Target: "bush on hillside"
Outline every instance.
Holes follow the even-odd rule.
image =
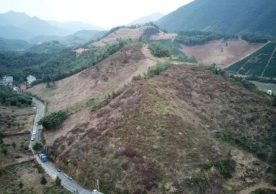
[[[4,143],[3,142],[3,139],[4,135],[0,132],[0,144]]]
[[[33,145],[33,149],[36,151],[41,151],[43,147],[43,145],[39,142],[38,142]]]
[[[214,165],[218,170],[223,177],[226,178],[230,178],[232,177],[232,173],[235,172],[236,162],[232,159],[230,157],[215,163]]]
[[[55,184],[58,186],[62,185],[61,184],[61,179],[57,176],[55,180]]]
[[[273,99],[272,105],[275,106],[276,106],[276,94],[275,96],[274,94]]]
[[[54,112],[47,116],[46,116],[39,121],[39,124],[43,125],[44,128],[48,130],[56,129],[56,128],[62,124],[62,123],[67,117],[68,116],[66,112],[64,111],[57,111],[59,112]]]
[[[46,185],[47,183],[47,181],[45,177],[43,175],[40,180],[40,184],[42,185]]]
[[[152,77],[156,75],[158,75],[163,71],[164,71],[169,68],[169,67],[171,64],[167,62],[163,63],[159,63],[154,66],[149,68],[147,74],[148,77]]]
[[[152,44],[150,47],[150,50],[153,55],[157,57],[168,57],[170,56],[170,52],[168,48],[165,46],[160,44],[154,43],[156,44]]]

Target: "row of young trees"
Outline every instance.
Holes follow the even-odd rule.
[[[238,37],[239,36],[231,35],[224,35],[213,32],[201,31],[186,31],[184,32],[179,32],[175,40],[175,41],[180,43],[186,45],[190,46],[201,45],[213,40],[218,40],[223,38],[226,39],[237,39]]]

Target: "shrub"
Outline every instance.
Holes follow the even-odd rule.
[[[272,105],[275,106],[276,106],[276,94],[275,96],[274,94],[273,99]]]
[[[35,151],[39,151],[42,150],[43,146],[40,142],[36,142],[33,146],[33,148]]]
[[[5,155],[9,154],[8,153],[8,150],[6,146],[7,145],[2,144],[1,147],[1,152]]]
[[[21,181],[19,184],[19,188],[22,189],[24,185],[23,184]]]
[[[3,135],[0,131],[0,144],[4,143],[3,142]]]
[[[236,170],[235,169],[236,164],[234,160],[233,160],[229,157],[226,159],[224,159],[220,161],[215,163],[214,165],[218,170],[223,177],[226,178],[230,178],[232,177],[232,173]]]
[[[47,116],[46,116],[39,121],[39,124],[43,125],[44,128],[48,130],[55,129],[62,124],[62,123],[67,117],[68,116],[66,112],[64,111],[60,111],[58,112],[54,112]]]
[[[61,180],[57,175],[56,181],[55,179],[55,184],[58,186],[62,185],[61,184]]]
[[[13,141],[12,146],[15,150],[16,147],[16,143],[14,142]]]
[[[47,181],[45,177],[43,175],[40,180],[40,184],[42,185],[46,185],[47,183]]]
[[[170,52],[168,48],[166,46],[159,44],[153,44],[150,46],[150,50],[153,55],[157,57],[168,57],[170,56]]]
[[[163,71],[164,71],[169,68],[169,67],[171,64],[167,62],[163,63],[159,63],[154,66],[149,68],[147,74],[149,77],[154,77],[152,76],[158,75]]]

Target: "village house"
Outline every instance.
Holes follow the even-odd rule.
[[[27,86],[26,83],[21,83],[19,86],[19,92],[23,93],[27,90]]]
[[[1,79],[0,85],[8,86],[12,86],[13,84],[13,76],[3,76],[2,81]]]
[[[26,78],[27,80],[27,86],[30,87],[33,82],[36,81],[36,77],[32,75],[30,75]]]

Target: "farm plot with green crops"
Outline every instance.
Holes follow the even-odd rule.
[[[276,42],[272,42],[270,43],[269,43],[261,49],[257,51],[251,55],[240,61],[232,65],[225,70],[229,72],[243,75],[250,77],[255,77],[255,76],[259,77],[274,78],[276,77]]]

